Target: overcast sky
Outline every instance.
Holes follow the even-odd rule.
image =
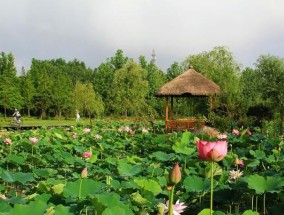
[[[14,55],[17,68],[24,66],[27,71],[30,67],[32,57],[40,60],[62,58],[68,61],[75,59],[85,62],[88,67],[95,68],[114,55],[117,49],[122,49],[125,55],[137,61],[140,55],[144,55],[147,60],[151,59],[152,50],[155,49],[157,58],[156,65],[165,71],[174,61],[181,62],[190,55],[212,50],[215,46],[225,46],[233,53],[235,60],[245,66],[252,66],[260,55],[267,54],[284,57],[284,0],[147,0],[0,0],[0,52],[10,53]]]

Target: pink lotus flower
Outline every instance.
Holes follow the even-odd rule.
[[[5,144],[8,145],[12,144],[12,140],[9,138],[5,138],[4,141]]]
[[[243,174],[243,172],[239,170],[231,170],[229,173],[229,179],[232,180],[236,180],[240,178]]]
[[[94,136],[95,139],[98,140],[102,139],[102,136],[101,136],[97,134],[97,135]]]
[[[240,135],[240,131],[235,129],[233,129],[232,132],[232,134],[237,136]]]
[[[92,130],[88,128],[84,128],[83,131],[85,134],[88,133],[92,132],[90,131]]]
[[[38,139],[34,137],[30,137],[29,140],[32,144],[34,144],[40,141]]]
[[[202,140],[199,140],[197,143],[197,149],[199,154],[199,158],[209,161],[213,161],[217,162],[221,160],[226,156],[227,152],[227,148],[228,144],[227,141],[221,140],[215,142],[211,142]]]
[[[130,132],[131,130],[129,126],[125,126],[124,129],[125,132]]]
[[[244,163],[243,160],[242,160],[238,158],[236,158],[235,161],[235,165],[240,167],[244,167]]]
[[[247,129],[246,134],[250,136],[252,135],[252,132],[249,130],[248,131]]]
[[[132,135],[135,135],[135,131],[131,130],[128,132]]]
[[[77,134],[75,133],[74,135],[73,133],[71,137],[74,139],[77,139]]]
[[[92,152],[84,152],[83,155],[84,158],[90,158],[92,156]]]
[[[181,204],[178,199],[175,204],[173,206],[173,214],[176,215],[181,215],[181,213],[183,213],[185,208],[187,208],[187,206],[183,204],[186,204],[181,202]],[[164,213],[168,213],[169,207],[169,201],[167,201],[165,205],[164,203],[160,203],[159,202],[158,207],[164,208]]]

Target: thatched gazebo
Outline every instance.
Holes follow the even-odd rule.
[[[200,121],[195,118],[183,119],[169,119],[169,106],[168,108],[169,102],[169,98],[171,98],[171,110],[173,110],[173,97],[210,97],[210,108],[212,108],[212,96],[220,93],[220,87],[216,84],[210,80],[206,78],[201,74],[197,72],[192,68],[189,69],[163,86],[159,89],[155,95],[158,97],[166,97],[165,120],[165,126],[166,132],[176,130],[193,130],[199,126],[204,125],[205,122]]]

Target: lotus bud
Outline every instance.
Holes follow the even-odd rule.
[[[171,172],[169,175],[169,180],[170,184],[175,185],[180,182],[181,178],[181,173],[180,168],[178,164],[179,163],[176,163]]]
[[[244,163],[243,160],[242,160],[238,158],[236,158],[235,161],[235,165],[240,167],[244,167]]]
[[[158,215],[163,215],[165,213],[166,205],[162,204],[158,204],[157,206],[158,210]]]
[[[87,178],[88,171],[86,167],[82,170],[81,174],[81,178]]]

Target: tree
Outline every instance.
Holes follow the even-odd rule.
[[[113,65],[109,62],[105,62],[107,63],[103,63],[95,70],[94,75],[94,81],[93,79],[94,84],[94,88],[96,92],[98,92],[102,99],[105,105],[106,109],[106,113],[109,114],[112,112],[112,98],[113,100],[112,92],[113,82],[115,71]]]
[[[93,86],[91,83],[82,84],[82,83],[78,81],[75,86],[73,93],[73,102],[75,110],[82,112],[87,114],[91,123],[91,118],[92,114],[101,115],[104,111],[104,105],[102,100],[100,96],[94,91]]]
[[[12,109],[16,108],[20,109],[23,105],[23,101],[20,93],[20,89],[19,80],[16,75],[17,71],[15,66],[14,63],[14,56],[10,53],[6,55],[3,51],[0,57],[0,105],[3,107],[4,111],[4,116],[6,117],[8,109]]]
[[[170,68],[168,68],[166,76],[167,76],[167,80],[170,81],[179,75],[186,70],[183,67],[183,66],[176,62],[173,62],[175,63],[171,64]]]
[[[238,76],[240,72],[240,64],[236,63],[233,57],[232,53],[223,47],[215,47],[212,51],[206,52],[196,55],[189,56],[184,63],[185,67],[193,66],[195,70],[203,74],[204,76],[218,84],[220,86],[222,93],[218,97],[214,99],[214,106],[222,116],[228,117],[228,121],[233,121],[239,118],[241,114],[245,114],[239,112],[240,97],[239,78]]]
[[[50,74],[52,74],[52,66],[50,62],[48,61],[44,61],[33,59],[30,71],[29,71],[32,78],[33,84],[35,88],[36,92],[33,99],[35,106],[40,112],[40,117],[41,119],[46,117],[47,112],[52,105],[52,90],[53,80]]]
[[[26,75],[24,68],[22,68],[22,73],[20,79],[21,77],[21,92],[23,99],[23,108],[24,106],[27,110],[27,113],[30,118],[30,111],[34,106],[33,100],[35,93],[35,87],[34,87],[30,73],[27,73]]]
[[[66,75],[61,72],[57,72],[59,73],[54,77],[51,88],[52,88],[52,98],[53,104],[52,106],[55,110],[56,116],[57,116],[61,117],[62,113],[63,112],[67,113],[70,109],[72,105],[72,101],[71,97],[72,91],[72,83],[70,78]]]
[[[134,62],[130,62],[122,68],[118,70],[115,74],[114,79],[113,93],[114,97],[113,102],[113,108],[119,113],[124,113],[125,116],[128,116],[130,114],[138,115],[145,111],[146,107],[147,107],[145,98],[148,92],[148,83],[146,79],[147,75],[147,70],[143,69],[138,65]]]
[[[79,81],[83,83],[88,83],[92,81],[92,70],[89,68],[87,68],[84,62],[81,62],[76,59],[74,59],[74,60],[67,63],[67,65],[65,65],[65,71],[67,75],[68,75],[72,82],[73,86],[75,86],[76,82]],[[57,64],[61,62],[58,60],[54,62],[58,63]]]
[[[119,49],[120,50],[117,50],[114,57],[111,57],[110,62],[114,67],[114,70],[118,70],[120,69],[126,64],[131,61],[127,56],[126,58],[123,54],[123,51]]]
[[[152,116],[157,114],[155,113],[159,113],[161,115],[162,110],[164,110],[164,108],[163,101],[159,98],[155,97],[155,94],[158,90],[166,81],[166,75],[158,68],[154,62],[155,61],[151,61],[148,65],[147,63],[147,73],[148,89],[148,93],[146,98],[149,106],[149,114]]]
[[[283,133],[284,110],[284,59],[275,56],[267,55],[263,55],[258,58],[256,65],[256,70],[259,75],[262,88],[262,94],[263,98],[269,101],[271,105],[279,114],[279,130],[282,135]]]

